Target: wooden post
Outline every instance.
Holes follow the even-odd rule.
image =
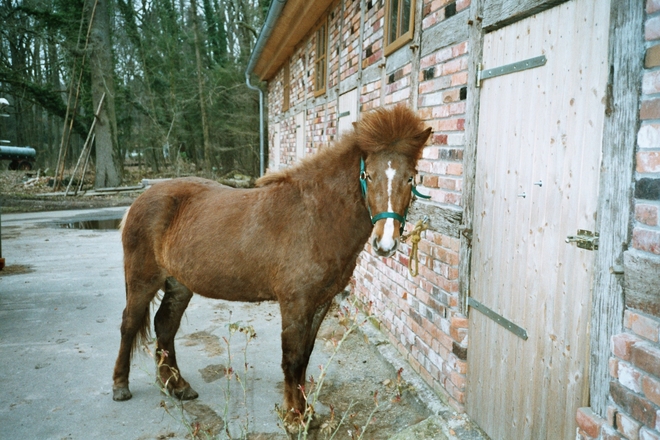
[[[609,56],[610,72],[608,102],[604,121],[597,229],[599,233],[599,249],[596,255],[592,294],[590,391],[592,411],[601,417],[605,417],[610,380],[608,361],[610,357],[610,341],[612,336],[621,332],[624,307],[622,281],[620,276],[611,272],[610,267],[623,264],[623,253],[629,240],[628,234],[630,211],[632,204],[632,187],[636,138],[638,127],[639,90],[644,50],[642,41],[643,3],[635,0],[612,0],[610,21]]]
[[[477,82],[477,70],[483,56],[484,33],[482,27],[483,0],[474,0],[470,9],[470,14],[468,36],[469,51],[468,58],[468,75],[467,98],[465,117],[465,146],[463,160],[463,191],[462,200],[463,210],[461,230],[462,234],[459,253],[459,309],[464,315],[468,315],[467,299],[469,296],[470,288],[473,217],[475,190],[476,161],[479,119],[480,93]]]

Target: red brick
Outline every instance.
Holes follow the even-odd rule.
[[[620,384],[633,391],[637,393],[640,393],[642,389],[641,383],[641,379],[642,375],[639,371],[633,368],[632,365],[626,362],[619,362],[617,376]]]
[[[647,399],[656,404],[660,406],[660,381],[657,380],[649,376],[644,376],[642,379],[642,390]]]
[[[621,413],[617,413],[617,426],[619,431],[626,437],[630,440],[639,440],[639,430],[641,426],[633,419]]]
[[[640,228],[636,226],[633,230],[632,244],[634,248],[640,250],[656,254],[660,254],[660,231]]]
[[[614,378],[618,378],[619,360],[619,359],[615,357],[611,357],[609,361],[609,370],[610,376]]]
[[[660,38],[660,17],[654,17],[647,20],[645,24],[645,38],[649,41],[654,40]]]
[[[640,369],[657,377],[660,377],[660,349],[649,343],[644,342],[633,345],[631,348],[631,363]]]
[[[658,226],[658,207],[653,205],[643,204],[636,204],[635,209],[635,219],[640,222],[648,226]]]
[[[459,328],[468,328],[469,321],[466,317],[454,315],[451,319],[451,326]]]
[[[660,0],[647,0],[646,9],[647,14],[651,14],[660,10]]]
[[[593,412],[590,407],[585,407],[577,409],[576,419],[578,426],[588,437],[595,438],[600,434],[601,428],[605,421]]]
[[[610,393],[614,402],[621,407],[624,412],[628,414],[634,419],[647,426],[655,426],[657,414],[654,405],[646,399],[637,395],[615,381],[610,382]]]
[[[660,322],[656,320],[637,313],[626,310],[625,314],[629,317],[625,320],[630,323],[630,329],[636,334],[657,343],[660,331]]]
[[[649,119],[660,119],[660,99],[652,99],[650,100],[646,100],[642,101],[640,111],[640,118],[644,120]]]
[[[636,156],[636,170],[640,173],[656,173],[660,172],[660,152],[656,151],[639,151]]]
[[[631,347],[636,343],[642,341],[634,335],[627,333],[622,333],[612,337],[612,351],[615,356],[621,359],[626,360],[630,360],[631,356]]]
[[[641,126],[639,131],[637,135],[637,144],[640,149],[655,150],[659,149],[660,143],[660,124],[652,124],[648,123]],[[660,58],[660,45],[657,45],[659,54]]]

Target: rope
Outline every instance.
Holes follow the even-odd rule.
[[[418,259],[418,244],[421,239],[421,234],[424,230],[428,229],[429,218],[425,215],[424,218],[417,221],[412,231],[408,234],[401,237],[401,241],[405,241],[409,238],[411,238],[411,243],[412,247],[408,266],[409,272],[412,277],[416,277],[418,274],[418,268],[419,264]],[[413,261],[415,266],[413,270],[413,268]]]

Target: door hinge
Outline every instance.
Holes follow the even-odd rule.
[[[535,57],[495,68],[482,70],[482,65],[478,63],[477,70],[477,76],[476,87],[481,87],[481,82],[484,80],[495,77],[512,73],[526,70],[545,65],[547,61],[547,59],[545,55]]]
[[[599,235],[598,233],[579,229],[576,236],[569,236],[565,239],[566,243],[576,243],[577,247],[584,249],[591,250],[598,250]]]

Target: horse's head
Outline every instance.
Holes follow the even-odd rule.
[[[422,150],[431,132],[431,128],[424,128],[423,122],[409,109],[403,106],[397,106],[390,110],[379,109],[373,112],[367,113],[355,127],[358,143],[365,156],[361,159],[360,181],[363,195],[374,226],[372,245],[375,252],[382,256],[391,256],[395,251],[404,226],[408,209],[411,202],[414,189],[417,162],[421,155]]]

